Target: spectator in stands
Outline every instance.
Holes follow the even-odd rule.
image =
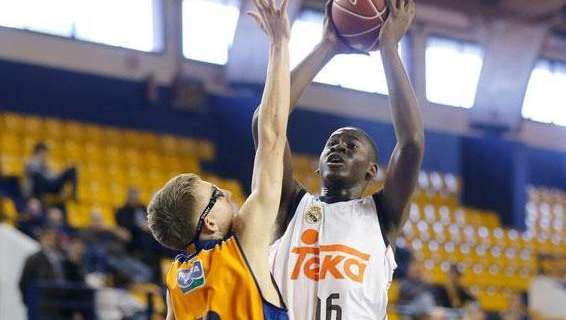
[[[32,155],[26,164],[26,175],[28,196],[38,197],[39,199],[48,194],[62,195],[61,194],[67,184],[71,185],[71,197],[76,200],[77,196],[77,171],[75,167],[71,167],[67,168],[58,174],[53,173],[47,164],[48,148],[46,144],[41,142],[34,146]]]
[[[408,268],[414,258],[412,252],[404,247],[398,246],[395,251],[395,259],[397,263],[397,268],[394,274],[394,279],[404,279],[406,276]]]
[[[26,259],[19,283],[19,287],[22,295],[23,301],[28,310],[28,319],[36,319],[38,310],[42,315],[49,316],[57,316],[56,310],[48,306],[44,306],[37,310],[37,305],[39,297],[39,291],[37,286],[48,284],[57,284],[64,283],[65,279],[64,264],[64,257],[57,245],[57,233],[54,229],[46,228],[40,232],[40,251],[30,256]]]
[[[527,311],[526,294],[516,293],[512,293],[509,297],[507,309],[500,314],[501,320],[528,320],[529,318]]]
[[[117,210],[115,217],[118,226],[129,232],[130,240],[127,244],[128,252],[148,265],[153,269],[154,275],[156,281],[160,275],[159,252],[162,247],[156,242],[151,234],[147,224],[147,214],[145,205],[140,201],[139,192],[135,187],[129,187],[126,202],[122,207]]]
[[[91,221],[87,229],[82,231],[82,237],[86,243],[88,265],[90,268],[89,272],[94,272],[109,273],[114,276],[115,281],[123,282],[127,285],[129,281],[140,282],[146,282],[150,280],[152,275],[151,269],[139,261],[134,259],[128,255],[126,248],[126,243],[131,239],[128,231],[120,227],[110,227],[105,224],[101,213],[94,210],[91,214]]]
[[[85,278],[86,272],[84,266],[84,255],[86,250],[85,243],[79,238],[74,237],[70,240],[67,246],[66,251],[66,258],[64,263],[65,277],[66,280],[75,283],[85,283]]]
[[[422,273],[422,266],[415,258],[411,259],[407,268],[406,278],[400,281],[398,305],[399,313],[405,316],[409,319],[421,319],[428,318],[435,306],[434,298],[430,286],[424,281]]]
[[[463,320],[483,320],[487,319],[487,315],[486,312],[481,309],[478,304],[474,303],[469,303],[471,304],[466,305],[464,309],[462,310],[463,312],[461,318]]]
[[[146,208],[141,202],[139,198],[139,193],[136,188],[130,187],[128,191],[126,203],[122,207],[118,209],[115,216],[117,225],[129,232],[130,240],[128,243],[128,251],[145,250],[144,239],[146,237],[152,238],[147,225],[146,215],[147,217]]]
[[[461,278],[461,274],[456,265],[451,265],[448,272],[448,281],[442,286],[435,287],[435,299],[438,306],[455,309],[463,308],[468,303],[476,301],[475,297],[470,294],[466,288],[462,285]]]
[[[56,230],[57,230],[59,237],[59,241],[61,241],[62,245],[65,245],[69,239],[75,235],[74,229],[67,225],[65,221],[63,212],[59,207],[52,206],[47,209],[45,225]]]
[[[41,202],[36,198],[31,198],[27,200],[25,209],[20,214],[17,224],[17,228],[21,231],[34,239],[38,239],[41,228],[45,225],[46,221],[46,215],[43,210]]]

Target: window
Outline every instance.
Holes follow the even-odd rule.
[[[159,0],[122,0],[118,1],[110,0],[2,0],[0,4],[0,25],[3,26],[67,37],[148,52],[160,50],[162,46],[157,30],[156,18],[156,8]]]
[[[476,92],[483,62],[483,52],[480,46],[464,42],[433,37],[428,39],[426,51],[426,92],[427,98],[430,102],[465,108],[470,108],[474,105]]]
[[[342,55],[338,55],[329,63],[320,72],[314,80],[316,82],[357,90],[368,92],[373,92],[384,94],[388,93],[385,76],[379,52],[372,52],[369,56],[352,54]],[[302,12],[293,24],[291,32],[290,53],[291,67],[293,68],[300,63],[301,60],[305,58],[320,41],[322,37],[324,14],[316,11],[307,10]],[[405,41],[401,41],[400,51],[403,51]]]
[[[183,53],[186,58],[216,64],[225,64],[228,59],[228,53],[233,40],[239,16],[239,2],[236,0],[184,0],[182,9],[183,15]]]
[[[566,126],[566,63],[561,63],[543,60],[537,63],[531,74],[523,105],[522,112],[523,117],[529,119],[536,121]]]

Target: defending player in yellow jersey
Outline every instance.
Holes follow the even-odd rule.
[[[161,244],[174,249],[187,251],[173,262],[166,279],[168,312],[167,319],[187,320],[197,319],[278,320],[287,319],[286,309],[271,277],[268,260],[268,247],[270,243],[280,200],[283,170],[283,158],[290,101],[289,42],[289,24],[286,11],[288,0],[283,0],[278,9],[272,0],[255,0],[257,11],[250,14],[269,37],[271,45],[267,78],[259,111],[259,143],[255,158],[251,193],[239,211],[230,200],[230,194],[193,174],[183,174],[173,178],[155,194],[148,208],[148,222],[153,235]]]

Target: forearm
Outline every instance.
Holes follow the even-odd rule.
[[[293,109],[307,87],[308,87],[319,72],[334,56],[336,53],[333,44],[330,42],[322,40],[315,48],[301,63],[294,68],[291,74],[291,86],[290,113]]]
[[[289,111],[290,99],[289,95],[290,87],[289,56],[288,39],[271,45],[269,64],[264,89],[258,117],[259,141],[260,146],[266,143],[274,143],[276,139],[280,140],[283,145],[285,141],[285,135]]]
[[[421,113],[417,101],[416,96],[399,56],[396,45],[384,45],[381,50],[382,59],[387,81],[389,92],[389,97],[396,138],[399,145],[401,146],[413,143],[422,143],[424,135]]]

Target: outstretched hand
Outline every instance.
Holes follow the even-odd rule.
[[[328,0],[325,6],[325,16],[324,23],[323,40],[331,44],[336,54],[361,54],[368,55],[368,52],[358,50],[351,47],[344,43],[344,42],[338,35],[336,28],[333,23],[331,17],[332,8],[333,0]]]
[[[276,7],[275,0],[253,0],[257,11],[251,11],[246,13],[253,18],[270,39],[272,43],[278,43],[289,40],[290,32],[289,22],[287,12],[288,0],[282,0],[279,8]]]
[[[414,0],[387,0],[389,11],[389,15],[381,29],[380,36],[380,42],[381,46],[396,45],[400,41],[411,25],[415,17],[416,7]]]

